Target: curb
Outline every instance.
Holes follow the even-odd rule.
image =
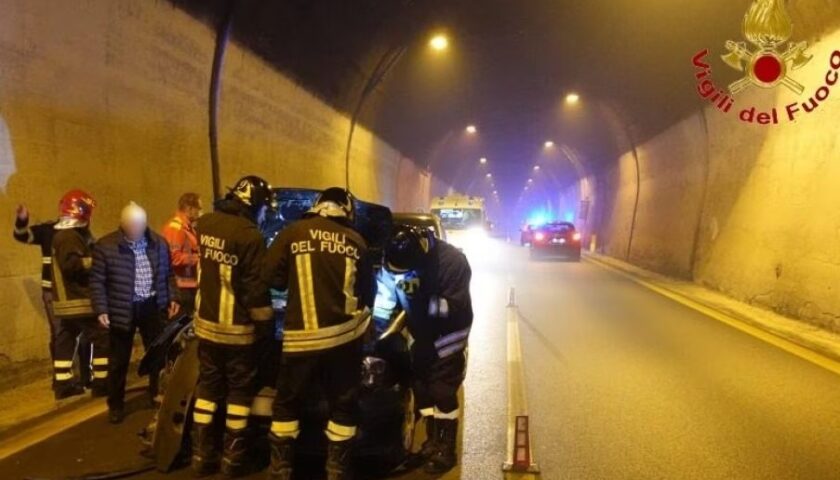
[[[789,327],[774,324],[757,316],[748,315],[725,306],[690,294],[673,286],[681,284],[695,288],[703,288],[713,294],[718,295],[730,301],[736,300],[692,282],[676,280],[641,268],[613,258],[598,254],[587,253],[584,258],[589,261],[605,268],[615,270],[637,280],[647,282],[658,288],[666,291],[676,297],[680,297],[722,315],[814,352],[840,364],[840,336],[834,333],[800,321],[779,315],[774,312],[741,302],[738,303],[748,308],[760,310],[768,315],[772,315],[794,324]]]

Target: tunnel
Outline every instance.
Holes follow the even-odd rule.
[[[423,407],[417,358],[407,359],[385,405],[360,403],[358,415],[394,415],[397,461],[356,458],[357,478],[530,479],[837,479],[840,425],[840,189],[840,3],[835,0],[638,1],[492,0],[0,0],[0,205],[7,231],[0,241],[0,398],[8,407],[0,423],[0,478],[188,478],[189,429],[194,427],[199,367],[166,355],[198,355],[189,342],[210,342],[200,305],[221,294],[213,314],[251,336],[257,315],[240,303],[265,293],[277,319],[300,309],[302,334],[277,320],[275,368],[294,356],[292,341],[324,327],[365,344],[363,375],[394,360],[378,358],[379,334],[406,339],[405,356],[431,340],[439,369],[453,346],[463,358],[454,414]],[[128,279],[93,280],[89,315],[61,316],[73,281],[58,238],[79,228],[87,233],[71,260],[88,275],[111,275],[107,255],[131,259]],[[344,431],[332,416],[315,430],[301,430],[299,443],[319,444],[296,477],[319,479],[338,431],[352,432],[357,453],[378,440],[367,423]],[[456,420],[457,456],[444,472],[422,473],[435,460],[419,450],[422,439],[443,421]],[[290,262],[273,256],[300,223],[342,214],[340,234],[314,230],[289,245]],[[201,220],[233,202],[251,213],[224,234],[203,232]],[[428,266],[401,269],[391,260],[399,234],[413,235]],[[329,276],[340,297],[319,293],[317,254],[341,256],[342,273]],[[383,334],[377,323],[385,273],[394,276],[395,309]],[[160,330],[134,338],[142,302],[155,300]],[[88,383],[110,376],[128,377],[128,393],[115,418],[114,379],[97,395]],[[179,446],[164,469],[159,450],[170,407]],[[319,325],[320,311],[332,300],[356,328]],[[253,438],[272,438],[272,399],[250,386],[266,413]],[[127,334],[118,334],[120,303],[108,297],[122,280],[128,290]],[[161,384],[146,402],[150,352],[161,357]],[[248,478],[266,478],[271,443],[262,442]],[[147,224],[142,254],[128,233],[127,221]],[[229,253],[251,232],[260,253]],[[221,293],[203,293],[210,272],[218,263]],[[98,334],[110,346],[105,358],[85,347]],[[56,384],[86,373],[88,379],[59,396]],[[288,270],[292,284],[264,272],[270,265]],[[430,297],[421,314],[410,312],[414,295]],[[189,239],[171,231],[192,231],[195,251],[177,253]],[[307,403],[309,410],[334,411],[335,400]],[[179,408],[172,407],[181,382],[191,383]],[[249,203],[267,188],[265,213]],[[381,386],[372,381],[357,388],[363,397]],[[349,193],[343,201],[332,198],[330,187]],[[461,307],[470,321],[454,326]]]

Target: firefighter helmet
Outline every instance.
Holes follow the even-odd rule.
[[[405,225],[399,225],[394,228],[393,233],[385,248],[385,258],[387,269],[394,271],[406,271],[420,268],[435,245],[435,238],[433,233],[430,229]]]
[[[59,203],[59,216],[63,219],[73,220],[82,223],[88,223],[96,206],[96,200],[88,193],[79,189],[74,189],[64,194]]]
[[[230,190],[229,196],[243,204],[256,213],[264,206],[271,210],[276,210],[277,206],[275,195],[271,185],[265,180],[257,176],[250,175],[241,178]]]
[[[308,213],[315,214],[327,217],[341,217],[346,218],[352,223],[355,219],[355,200],[352,194],[346,189],[339,187],[331,187],[321,192],[316,199],[312,208]]]

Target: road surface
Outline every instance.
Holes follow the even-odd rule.
[[[517,247],[496,243],[480,255],[472,255],[476,320],[471,339],[463,438],[462,467],[441,478],[477,480],[501,478],[500,466],[505,458],[506,405],[506,343],[505,312],[508,288],[515,287],[535,454],[544,479],[840,479],[840,379],[837,375],[649,290],[593,263],[533,262]],[[142,464],[135,435],[151,413],[140,410],[119,427],[109,426],[102,415],[88,420],[0,462],[2,478],[57,478]],[[150,473],[136,478],[188,478],[187,471],[165,475]],[[430,478],[416,473],[401,478]]]

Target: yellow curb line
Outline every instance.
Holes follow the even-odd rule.
[[[702,304],[670,289],[662,287],[624,271],[601,260],[587,256],[585,260],[627,278],[644,287],[692,309],[783,350],[824,369],[840,375],[840,363],[832,359],[784,338],[746,323],[736,318]]]

